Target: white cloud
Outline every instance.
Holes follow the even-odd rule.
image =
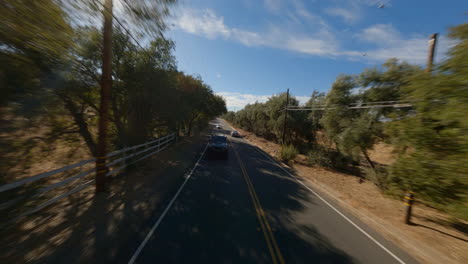
[[[365,41],[376,44],[387,45],[387,46],[399,41],[402,39],[400,34],[392,25],[388,24],[377,24],[363,30],[362,32],[357,34],[358,38]]]
[[[295,97],[299,102],[302,106],[303,105],[310,99],[310,96],[295,96]]]
[[[239,110],[243,108],[248,104],[252,104],[256,102],[266,102],[270,96],[271,95],[263,95],[243,94],[235,92],[220,92],[215,94],[222,96],[225,99],[227,107],[230,110]]]
[[[229,37],[231,33],[229,28],[225,25],[223,17],[217,17],[213,10],[208,9],[201,11],[196,10],[192,9],[183,9],[174,24],[183,30],[189,33],[205,36],[209,38],[214,38],[218,36]]]
[[[264,0],[264,4],[265,8],[271,12],[277,13],[281,8],[281,0]]]
[[[308,11],[302,2],[296,0],[292,2],[294,6],[295,12],[300,18],[305,19],[307,23],[311,23],[318,24],[324,27],[328,27],[328,25],[324,19],[320,16],[312,13]]]
[[[333,55],[337,53],[334,47],[333,43],[319,39],[309,38],[291,38],[287,43],[287,48],[291,50],[303,53],[317,55]]]
[[[360,15],[358,10],[356,9],[335,8],[334,8],[328,8],[324,10],[326,13],[332,16],[334,16],[342,18],[345,22],[350,23],[356,22],[356,21],[360,19]]]
[[[262,38],[255,32],[245,31],[240,29],[227,27],[224,22],[224,18],[216,15],[214,11],[210,9],[198,10],[186,8],[181,9],[177,17],[173,22],[174,25],[185,32],[206,37],[212,39],[217,37],[221,37],[227,39],[232,39],[249,46],[258,45],[262,45]]]
[[[232,111],[236,111],[242,109],[248,104],[252,104],[256,102],[263,103],[267,101],[272,95],[260,95],[246,94],[235,92],[220,92],[215,94],[222,96],[225,99],[228,110]],[[304,104],[308,101],[310,97],[306,96],[294,96],[300,103],[300,104]]]
[[[235,41],[248,46],[265,46],[295,51],[297,52],[315,55],[326,55],[332,53],[329,47],[334,47],[333,43],[334,39],[331,33],[323,29],[313,36],[296,36],[289,32],[277,27],[271,27],[267,32],[256,32],[244,30],[237,28],[232,28],[224,24],[223,17],[218,16],[210,9],[201,10],[186,9],[182,9],[181,13],[173,23],[174,25],[185,32],[206,37],[212,39],[218,37]]]
[[[376,48],[363,51],[370,59],[375,60],[382,61],[396,56],[398,59],[421,64],[425,62],[427,56],[428,42],[428,36],[416,35],[409,38],[404,38],[391,24],[378,24],[367,28],[356,35],[361,42],[365,42],[375,46]],[[442,36],[439,40],[438,48],[442,58],[444,57],[448,49],[453,43],[446,38]]]
[[[309,55],[329,57],[342,57],[352,60],[377,61],[381,62],[393,57],[413,63],[424,63],[427,51],[427,36],[417,35],[405,38],[401,33],[390,24],[377,24],[364,29],[354,36],[363,43],[365,48],[353,50],[344,48],[333,32],[324,21],[314,33],[302,34],[277,26],[271,26],[265,31],[250,31],[228,26],[224,22],[224,17],[216,15],[212,9],[198,10],[183,8],[180,13],[173,22],[176,27],[188,33],[206,37],[211,39],[220,38],[228,39],[242,44],[246,46],[262,46],[292,51]],[[296,10],[295,19],[314,19],[320,22],[320,17],[316,17],[304,10],[300,12]],[[440,54],[444,54],[449,46],[449,41],[443,37],[439,40],[438,49]],[[301,10],[301,6],[297,5],[298,10]]]

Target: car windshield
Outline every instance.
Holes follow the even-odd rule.
[[[226,137],[222,136],[212,136],[211,138],[211,142],[216,143],[226,143],[227,140]]]

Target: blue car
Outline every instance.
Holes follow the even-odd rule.
[[[207,149],[208,155],[215,157],[221,157],[225,159],[227,159],[228,155],[228,141],[226,136],[222,135],[215,135],[211,136],[208,143],[208,147]]]

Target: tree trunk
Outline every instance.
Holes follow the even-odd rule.
[[[375,166],[369,157],[366,150],[361,148],[361,150],[364,156],[368,163],[374,171],[374,172],[376,171]]]
[[[76,125],[78,126],[80,135],[84,140],[90,152],[93,156],[96,156],[96,144],[89,130],[88,125],[82,112],[78,110],[78,108],[71,98],[62,95],[60,97],[63,101],[66,109],[68,110],[72,117]]]
[[[186,136],[190,136],[191,134],[192,127],[193,121],[193,119],[191,119],[188,124],[187,127]]]

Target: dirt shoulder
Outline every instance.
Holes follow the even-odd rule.
[[[297,175],[314,187],[325,193],[347,210],[375,230],[382,234],[385,238],[399,246],[413,256],[422,263],[468,263],[468,237],[465,223],[460,226],[450,227],[449,215],[419,204],[414,207],[413,225],[407,225],[403,223],[405,209],[403,202],[387,197],[372,183],[368,181],[360,182],[357,177],[315,166],[305,166],[306,157],[299,155],[292,167]],[[256,136],[252,133],[236,128],[249,142],[265,151],[275,158],[279,157],[279,145]]]
[[[195,163],[198,155],[203,149],[204,142],[200,135],[187,138],[182,138],[179,142],[162,152],[154,155],[145,162],[139,163],[127,172],[112,179],[107,192],[98,195],[94,195],[94,186],[70,196],[51,206],[25,219],[6,230],[0,232],[0,242],[3,248],[0,257],[0,263],[100,263],[127,262],[132,253],[144,237],[157,217],[162,212],[164,205],[179,186]]]

